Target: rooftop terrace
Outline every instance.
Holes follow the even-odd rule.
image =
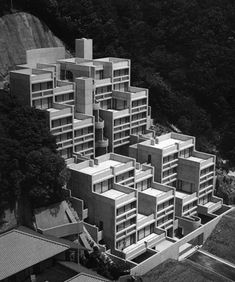
[[[81,173],[89,174],[92,175],[100,172],[107,169],[110,169],[110,167],[118,167],[122,165],[123,165],[123,163],[113,160],[107,160],[97,165],[86,167],[80,170]],[[70,167],[71,169],[71,166]]]
[[[107,197],[111,199],[116,199],[121,197],[127,194],[125,193],[114,189],[110,189],[110,190],[105,191],[107,192],[102,193],[102,197],[103,196]]]
[[[115,63],[124,62],[128,60],[128,59],[121,58],[111,57],[103,57],[105,58],[100,58],[93,60],[96,61],[111,62]]]
[[[147,189],[142,191],[142,193],[144,193],[148,195],[156,197],[162,196],[167,193],[164,191],[158,190],[150,187],[150,188]]]

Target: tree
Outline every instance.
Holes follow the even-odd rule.
[[[0,91],[0,129],[2,133],[0,140],[0,210],[2,211],[6,208],[15,208],[17,202],[22,209],[26,204],[30,207],[37,207],[53,203],[62,199],[62,189],[66,181],[68,176],[64,159],[59,156],[56,150],[56,142],[55,137],[51,135],[48,122],[48,118],[45,111],[41,111],[30,107],[23,107],[16,103],[16,99],[8,94]]]
[[[49,204],[53,201],[54,202],[60,201],[63,197],[62,192],[62,188],[65,184],[68,179],[68,175],[65,162],[62,158],[47,148],[43,148],[36,151],[32,151],[27,155],[25,167],[26,167],[25,176],[23,183],[22,181],[23,188],[22,192],[27,194],[32,202],[34,207],[38,207]]]

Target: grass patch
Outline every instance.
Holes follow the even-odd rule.
[[[187,260],[182,262],[180,262],[173,260],[167,260],[146,274],[141,277],[143,282],[180,282],[184,281],[197,282],[226,282],[231,280],[222,277],[209,270],[202,268],[198,265],[192,262]]]
[[[232,210],[232,211],[222,217],[220,221],[215,228],[210,236],[207,240],[203,247],[205,250],[217,256],[227,260],[235,264],[235,213],[235,209]]]

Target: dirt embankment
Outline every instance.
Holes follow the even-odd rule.
[[[48,27],[44,24],[37,18],[32,15],[25,13],[21,12],[19,13],[11,14],[0,17],[0,81],[5,78],[10,70],[14,69],[16,64],[22,64],[26,62],[25,51],[30,49],[52,47],[59,47],[64,46],[62,41],[55,36]]]

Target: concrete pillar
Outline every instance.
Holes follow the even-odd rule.
[[[75,42],[75,51],[76,57],[91,60],[93,59],[93,43],[92,39],[80,38],[82,39],[76,39]]]
[[[75,105],[75,111],[78,112],[88,115],[93,115],[93,85],[92,78],[76,78],[75,80],[76,86]]]

